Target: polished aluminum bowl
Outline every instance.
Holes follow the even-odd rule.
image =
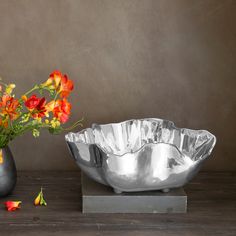
[[[128,192],[154,190],[168,191],[170,188],[174,188],[182,186],[192,179],[212,151],[216,142],[216,137],[205,130],[193,130],[175,127],[174,123],[166,120],[150,118],[146,119],[130,120],[119,123],[114,123],[102,125],[93,124],[91,128],[85,129],[77,133],[68,133],[65,137],[70,150],[76,162],[83,172],[98,182],[112,187],[116,193],[124,192]]]

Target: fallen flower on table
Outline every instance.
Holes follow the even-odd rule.
[[[5,201],[5,206],[7,211],[15,211],[15,210],[20,208],[20,204],[23,202],[20,201],[7,201],[6,203]]]
[[[41,190],[37,196],[34,201],[34,205],[37,206],[43,206],[41,205],[45,206],[47,205],[47,204],[44,198],[42,188],[41,189]]]

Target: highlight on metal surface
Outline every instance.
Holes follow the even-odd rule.
[[[193,178],[199,170],[202,164],[210,155],[216,143],[216,136],[205,130],[194,130],[183,128],[177,128],[171,121],[154,118],[129,120],[119,123],[113,123],[101,125],[95,124],[90,128],[85,129],[77,133],[68,133],[65,138],[69,148],[77,164],[83,172],[93,179],[98,182],[112,187],[116,193],[155,190],[160,190],[167,191],[169,189],[183,186]]]

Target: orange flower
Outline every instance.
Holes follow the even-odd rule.
[[[41,189],[41,190],[37,196],[34,201],[34,205],[36,206],[40,206],[38,205],[42,206],[42,205],[46,206],[47,204],[44,198],[42,188]]]
[[[39,118],[44,117],[47,111],[45,106],[46,104],[46,100],[43,96],[43,98],[39,98],[35,95],[33,95],[25,101],[25,105],[31,112],[33,117],[35,118]]]
[[[22,95],[21,99],[25,102],[27,100],[27,96],[26,95]]]
[[[69,79],[68,79],[67,75],[64,75],[63,79],[62,77],[61,87],[60,96],[63,98],[68,97],[70,93],[73,89],[74,85],[73,86],[73,81]]]
[[[65,123],[69,118],[70,113],[71,109],[71,104],[66,100],[68,99],[63,98],[62,100],[58,100],[48,103],[46,107],[47,111],[52,111],[55,118],[57,118],[61,123]]]
[[[49,79],[44,83],[41,85],[48,87],[52,89],[54,89],[59,93],[62,98],[68,97],[68,96],[73,89],[73,81],[69,79],[67,75],[65,75],[63,76],[61,72],[56,70],[50,74]]]
[[[4,94],[1,99],[0,102],[0,110],[3,115],[5,115],[9,116],[11,120],[15,120],[18,116],[17,108],[18,108],[20,104],[18,100],[13,97],[10,96],[6,94]]]
[[[7,201],[6,203],[5,201],[5,206],[8,212],[9,211],[15,211],[15,210],[20,208],[20,204],[23,202],[19,201]]]
[[[46,87],[53,88],[51,89],[59,90],[61,81],[63,76],[61,72],[56,70],[50,74],[48,79],[45,83],[41,84]]]

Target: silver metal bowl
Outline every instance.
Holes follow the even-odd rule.
[[[65,136],[68,146],[76,162],[83,172],[93,179],[100,183],[111,186],[116,193],[155,190],[167,191],[171,188],[181,187],[193,178],[212,151],[216,142],[216,137],[205,130],[194,130],[183,128],[176,128],[173,122],[160,119],[150,118],[146,119],[129,120],[119,123],[114,123],[102,125],[93,124],[92,128],[88,128],[76,133],[70,133]]]

